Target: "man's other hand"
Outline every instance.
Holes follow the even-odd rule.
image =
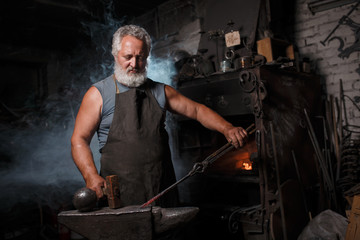
[[[228,141],[229,142],[236,148],[242,147],[246,142],[247,140],[248,135],[246,131],[246,130],[241,127],[228,126],[230,127],[226,127],[224,131],[224,135]]]

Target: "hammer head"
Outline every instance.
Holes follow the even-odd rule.
[[[97,200],[96,192],[88,188],[85,187],[80,189],[74,194],[73,201],[75,208],[81,212],[93,211],[97,204]],[[114,209],[122,207],[122,204],[120,198],[119,180],[117,175],[111,175],[106,177],[106,188],[102,190],[105,196],[106,195],[108,202],[109,208]]]
[[[73,200],[73,204],[77,210],[78,210],[81,212],[85,212],[90,211],[96,207],[97,199],[96,192],[88,188],[85,187],[80,189],[74,194]]]

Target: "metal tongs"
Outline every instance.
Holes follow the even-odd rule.
[[[210,155],[204,160],[200,162],[195,163],[192,169],[189,173],[179,180],[155,196],[145,203],[140,206],[140,208],[143,208],[149,205],[156,200],[166,193],[185,180],[190,177],[197,173],[203,173],[207,167],[225,154],[234,148],[234,147],[231,142],[228,142],[228,143],[224,145],[216,151]],[[255,132],[256,128],[255,129],[255,125],[253,122],[246,130],[248,134],[249,135],[250,135]]]

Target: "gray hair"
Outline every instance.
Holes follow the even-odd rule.
[[[135,37],[138,39],[142,40],[146,45],[147,50],[147,54],[148,56],[151,49],[151,40],[150,36],[144,28],[134,25],[126,25],[121,27],[114,33],[112,43],[112,55],[116,58],[118,52],[121,48],[121,42],[123,38],[124,37],[128,35],[131,36]]]

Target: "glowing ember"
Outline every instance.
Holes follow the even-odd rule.
[[[236,155],[234,157],[236,161],[236,165],[234,166],[238,169],[247,170],[252,170],[252,162],[250,160],[250,153],[248,152],[241,152],[243,153],[239,153]]]
[[[236,162],[236,168],[246,170],[252,170],[252,162],[248,159],[244,160],[241,160]]]
[[[214,172],[218,174],[220,173],[225,174],[236,174],[240,173],[237,171],[252,171],[253,169],[251,158],[251,154],[257,152],[255,141],[254,140],[249,142],[243,147],[234,151],[230,152],[220,159],[214,163],[212,167],[208,169],[208,172]]]

